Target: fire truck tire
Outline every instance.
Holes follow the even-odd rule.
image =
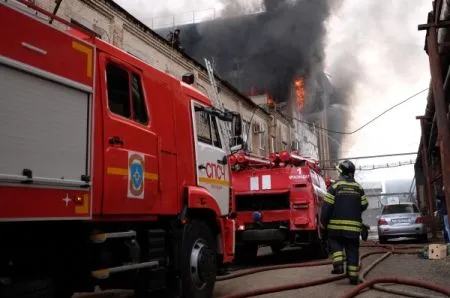
[[[320,229],[319,225],[317,225],[317,230],[314,235],[313,238],[314,239],[311,245],[310,246],[310,250],[312,254],[315,258],[322,259],[328,258],[329,256],[329,249],[328,245],[327,236],[325,232]]]
[[[14,283],[13,285],[7,286],[4,287],[0,286],[0,297],[5,298],[41,298],[45,297],[52,298],[56,298],[54,283],[52,279],[36,279],[38,280],[27,281]]]
[[[217,271],[216,257],[216,244],[211,230],[203,221],[192,221],[185,226],[181,254],[181,262],[180,266],[182,283],[182,297],[187,298],[207,298],[212,297]]]

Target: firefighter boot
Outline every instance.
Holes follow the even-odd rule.
[[[361,280],[360,282],[359,277],[350,277],[349,279],[349,283],[352,285],[357,285],[361,283]]]
[[[343,264],[334,264],[333,267],[333,271],[332,269],[331,274],[344,274],[344,269]]]

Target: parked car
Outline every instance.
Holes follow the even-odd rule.
[[[377,226],[378,230],[379,242],[384,244],[389,239],[403,237],[414,237],[424,242],[428,242],[427,230],[427,226],[425,222],[425,218],[414,203],[398,203],[400,204],[385,205],[382,209],[381,215],[378,218],[378,222]]]

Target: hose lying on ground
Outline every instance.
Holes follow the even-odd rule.
[[[345,275],[338,275],[336,276],[331,276],[326,278],[298,283],[285,285],[269,288],[258,289],[240,293],[224,296],[220,298],[241,298],[255,296],[277,292],[279,292],[297,289],[307,287],[318,285],[335,281],[345,278]]]
[[[375,283],[382,283],[383,281],[415,286],[425,288],[449,295],[450,295],[450,290],[430,283],[406,279],[392,277],[390,278],[378,278],[370,281],[366,281],[348,294],[354,296],[345,296],[345,298],[349,297],[353,297],[359,293],[362,289],[372,286],[377,289],[388,292],[403,295],[422,298],[424,297],[437,298],[437,296],[424,295],[396,289],[388,289],[380,285],[375,285]],[[242,298],[291,290],[323,284],[342,279],[346,277],[345,275],[338,275],[311,281],[278,286],[260,289],[224,296],[221,298]],[[361,256],[361,260],[371,255],[384,253],[384,255],[369,266],[364,272],[364,276],[380,262],[392,254],[418,254],[417,248],[421,248],[424,246],[412,245],[383,245],[371,244],[362,246],[377,248],[385,248],[381,251],[379,250],[366,253]],[[216,280],[220,281],[227,280],[266,271],[293,268],[318,266],[331,264],[331,261],[319,261],[315,262],[288,264],[261,267],[221,277]],[[395,250],[398,248],[402,250]],[[415,249],[412,251],[408,249]]]
[[[291,290],[322,284],[342,279],[346,277],[343,273],[342,275],[333,276],[316,280],[271,287],[262,289],[252,290],[245,292],[229,295],[222,296],[221,298],[238,298],[249,297],[266,294]],[[226,276],[229,279],[243,276],[253,274],[259,272],[280,269],[317,266],[331,264],[330,261],[320,261],[318,262],[300,263],[292,264],[269,266],[264,267],[260,268],[256,268],[258,271],[249,270],[240,274],[233,274],[232,277]],[[384,250],[380,251],[376,251],[368,252],[360,256],[361,260],[375,254],[381,254],[387,252]],[[397,252],[400,253],[417,253],[415,252]],[[284,268],[280,268],[281,265]],[[264,268],[266,270],[260,270]]]
[[[375,284],[371,287],[377,290],[389,293],[394,294],[410,297],[423,298],[442,298],[442,296],[435,296],[427,294],[423,294],[399,289],[388,288],[384,286],[376,284]],[[392,255],[392,252],[388,252],[372,263],[365,269],[361,272],[361,279],[364,283],[365,281],[364,277],[376,266],[391,255]]]
[[[224,276],[220,276],[216,277],[216,281],[223,281],[253,274],[267,271],[284,269],[295,268],[306,267],[326,265],[330,265],[332,262],[329,260],[324,260],[322,261],[310,262],[300,263],[296,263],[277,265],[259,267],[251,269],[236,273],[231,274]]]
[[[351,298],[357,296],[360,291],[377,283],[393,283],[406,285],[424,288],[438,292],[450,296],[450,290],[431,283],[422,281],[403,278],[391,277],[384,277],[380,278],[376,278],[365,282],[361,284],[341,298]],[[429,297],[431,296],[426,296]]]
[[[421,249],[425,246],[424,245],[416,244],[394,244],[396,245],[390,244],[379,244],[375,242],[367,242],[361,244],[360,247],[373,248],[383,248],[391,250],[396,249]]]

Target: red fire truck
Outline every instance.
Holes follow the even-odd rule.
[[[218,127],[235,116],[215,108],[210,99],[192,87],[193,76],[188,74],[180,81],[90,34],[26,1],[0,1],[0,148],[0,297],[66,297],[75,292],[90,291],[95,286],[102,288],[131,288],[144,295],[153,289],[169,288],[185,297],[211,297],[218,265],[232,262],[234,253],[235,222],[230,216],[231,191],[226,143]],[[53,25],[56,20],[68,30],[59,30]]]
[[[326,190],[326,184],[320,173],[320,169],[316,161],[302,157],[297,154],[285,151],[271,154],[269,159],[262,159],[241,152],[232,155],[228,158],[232,169],[233,189],[234,193],[237,231],[236,232],[236,260],[250,260],[255,258],[259,245],[267,245],[271,247],[273,252],[277,252],[287,246],[303,246],[308,253],[314,253],[318,257],[324,257],[328,255],[326,242],[319,226],[320,212]]]

